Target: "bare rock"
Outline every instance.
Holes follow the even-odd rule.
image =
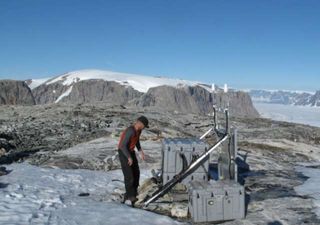
[[[182,218],[186,218],[188,215],[188,203],[180,203],[178,204],[174,204],[172,205],[171,214],[172,217]]]
[[[0,176],[6,175],[10,172],[8,171],[7,171],[5,167],[1,166],[0,169]],[[1,184],[1,183],[0,182],[0,184]]]
[[[0,105],[35,105],[35,100],[31,91],[27,84],[23,81],[9,80],[0,80]]]
[[[4,148],[0,148],[0,157],[6,154],[6,150]]]
[[[48,84],[43,84],[39,86],[32,90],[36,100],[37,104],[42,104],[53,103],[64,93],[65,93],[71,88],[71,92],[66,96],[62,98],[59,102],[70,103],[81,103],[106,102],[122,105],[127,103],[129,101],[142,95],[142,94],[131,87],[122,85],[118,83],[113,81],[95,80],[85,80],[74,83],[68,86],[62,84],[62,82],[57,82]]]
[[[230,107],[230,111],[234,116],[249,117],[259,117],[259,114],[253,105],[250,97],[247,93],[238,91],[232,91],[227,93],[221,92],[212,93],[200,86],[185,86],[181,87],[163,86],[157,86],[159,87],[150,88],[135,104],[140,107],[149,107],[169,111],[176,113],[190,113],[206,115],[212,112],[212,105],[216,105],[218,107],[227,107],[229,101]]]

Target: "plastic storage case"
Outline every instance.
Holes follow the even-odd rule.
[[[162,143],[162,177],[163,185],[167,183],[170,180],[176,175],[180,173],[183,169],[184,165],[187,166],[200,155],[208,150],[208,146],[205,142],[198,139],[174,138],[170,138],[168,139],[164,139]],[[191,181],[195,180],[208,181],[208,177],[209,161],[207,161],[197,169],[197,170],[181,182],[187,185]]]
[[[203,182],[195,181],[190,183],[189,192],[189,211],[194,222],[215,222],[228,220],[241,219],[245,217],[245,194],[244,187],[234,181],[217,181]]]

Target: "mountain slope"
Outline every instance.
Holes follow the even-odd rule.
[[[25,81],[31,90],[39,86],[44,83],[48,80],[52,78],[46,77],[48,78],[36,79],[31,79],[25,80]]]

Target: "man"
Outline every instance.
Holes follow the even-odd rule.
[[[137,200],[137,191],[139,184],[140,172],[138,163],[137,158],[135,152],[135,148],[136,146],[141,155],[141,159],[144,160],[145,158],[144,152],[141,147],[139,139],[142,131],[144,128],[148,128],[148,120],[145,116],[141,116],[136,120],[134,124],[125,129],[121,134],[118,146],[119,157],[124,178],[125,188],[126,192],[124,198],[124,203],[128,205],[133,206]]]

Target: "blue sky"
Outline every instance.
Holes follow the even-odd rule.
[[[144,0],[113,1],[103,0],[0,0],[0,79],[8,78],[17,79],[38,78],[57,75],[73,70],[93,68],[149,75],[162,75],[186,79],[198,80],[211,83],[222,84],[227,83],[236,88],[253,88],[315,90],[320,89],[320,1],[316,0],[230,0]]]

